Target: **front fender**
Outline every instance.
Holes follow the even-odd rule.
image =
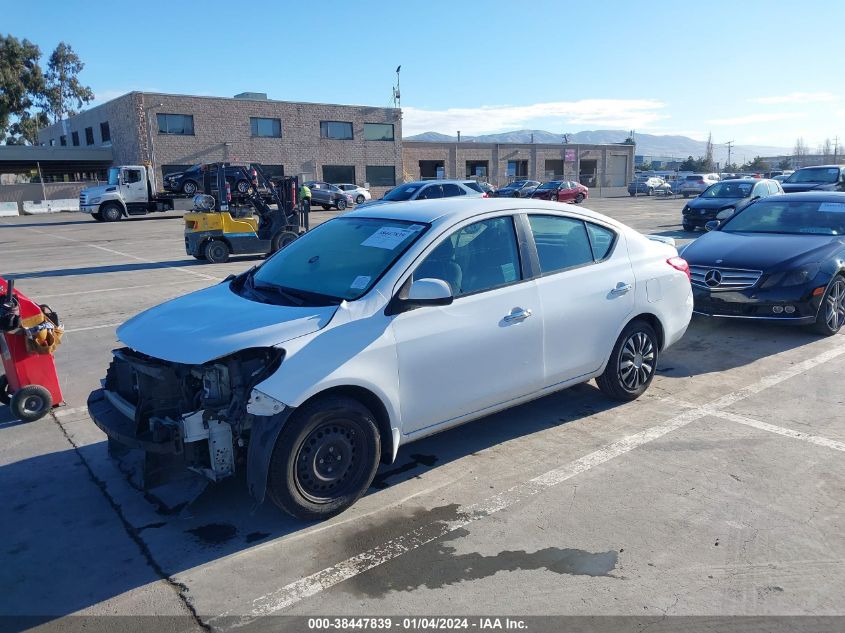
[[[247,484],[249,493],[259,504],[263,502],[266,494],[269,467],[275,445],[281,431],[294,411],[294,407],[287,407],[280,412],[272,416],[255,416],[252,424],[247,454]]]

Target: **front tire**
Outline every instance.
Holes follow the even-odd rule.
[[[196,182],[191,181],[187,181],[181,186],[182,193],[188,195],[192,195],[196,193],[198,187]]]
[[[296,240],[299,236],[298,234],[292,231],[282,231],[273,237],[271,245],[271,254],[276,252],[284,248]]]
[[[683,197],[683,198],[688,199],[689,197],[689,193],[686,192],[682,193]]]
[[[575,203],[578,204],[582,203],[585,198],[584,194],[580,193],[576,195],[575,199]]]
[[[822,300],[815,323],[813,327],[816,332],[824,336],[832,336],[838,333],[845,324],[845,278],[838,274],[834,279],[823,296]]]
[[[654,189],[651,187],[649,187],[646,193],[647,193],[647,196],[652,196],[654,193]]]
[[[103,220],[107,222],[115,222],[120,220],[122,216],[122,209],[118,205],[114,204],[108,204],[101,207],[100,214]]]
[[[18,390],[11,396],[10,405],[13,415],[20,420],[27,422],[38,420],[49,412],[53,404],[50,392],[45,388],[39,385],[27,385]]]
[[[646,321],[637,320],[627,325],[620,335],[612,351],[604,373],[597,378],[596,382],[600,390],[609,397],[616,400],[629,401],[636,399],[646,391],[654,376],[659,352],[658,340],[654,330]]]
[[[325,210],[327,211],[331,209],[332,208],[331,205],[321,204],[321,207]]]
[[[241,194],[248,194],[250,187],[250,182],[243,180],[239,180],[236,185],[237,191]]]
[[[371,412],[356,400],[341,396],[332,396],[318,399],[300,408],[283,428],[273,450],[268,475],[268,493],[274,504],[294,517],[305,520],[324,520],[336,515],[353,505],[369,487],[378,466],[381,451],[380,438],[375,419]]]
[[[228,245],[224,242],[220,240],[211,240],[205,243],[203,251],[204,258],[211,263],[224,263],[228,261],[230,253]]]

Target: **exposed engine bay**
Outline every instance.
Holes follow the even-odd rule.
[[[251,433],[256,416],[247,410],[253,387],[275,371],[281,362],[284,352],[275,348],[252,348],[200,365],[179,364],[150,357],[128,348],[116,349],[104,382],[103,397],[121,416],[112,415],[107,429],[98,421],[114,442],[162,455],[176,455],[185,467],[215,482],[234,474],[239,464],[244,464]]]

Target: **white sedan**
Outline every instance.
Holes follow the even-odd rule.
[[[118,338],[129,347],[116,351],[103,387],[88,398],[91,416],[116,444],[180,458],[186,467],[217,481],[244,467],[250,492],[260,502],[267,494],[279,507],[302,519],[324,519],[347,509],[368,489],[380,461],[391,463],[403,444],[594,378],[605,395],[622,401],[638,398],[652,382],[660,353],[682,337],[690,321],[693,304],[688,266],[672,245],[648,238],[606,216],[533,199],[448,199],[382,204],[340,216],[315,228],[259,265],[233,279],[168,302],[136,316],[118,329]]]
[[[371,193],[365,188],[354,184],[346,183],[336,185],[342,190],[353,197],[355,204],[360,204],[371,199]]]

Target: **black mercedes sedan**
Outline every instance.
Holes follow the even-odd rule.
[[[682,249],[681,256],[689,262],[694,299],[694,313],[716,317],[767,320],[810,326],[823,335],[834,335],[845,325],[845,193],[807,192],[773,196],[755,201],[726,220],[707,223],[708,233]]]
[[[538,181],[528,180],[517,180],[499,189],[496,194],[497,197],[517,197],[530,198],[532,193],[535,191],[540,184]]]
[[[692,231],[698,228],[703,228],[707,222],[717,219],[721,220],[726,219],[743,208],[752,201],[772,195],[784,193],[778,181],[766,179],[743,178],[722,181],[714,184],[707,188],[704,192],[684,206],[682,210],[682,226],[685,231]]]
[[[836,191],[845,192],[845,165],[824,165],[800,168],[783,181],[783,188],[786,193],[790,193],[810,191]]]

